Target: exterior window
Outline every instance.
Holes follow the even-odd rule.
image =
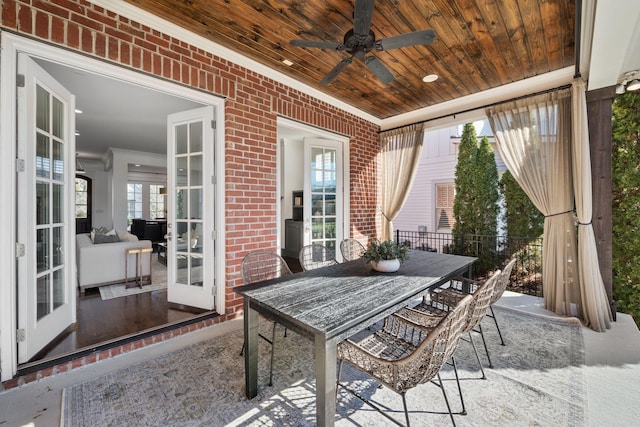
[[[150,206],[149,204],[150,212],[150,219],[165,218],[164,193],[163,195],[162,189],[165,187],[162,185],[150,185]]]
[[[78,218],[84,219],[88,217],[88,199],[88,182],[86,179],[75,177],[75,217]]]
[[[453,210],[455,194],[455,187],[454,183],[440,183],[436,185],[436,213],[435,211],[436,227],[437,231],[451,231],[454,224],[454,217]]]
[[[142,218],[143,200],[143,196],[142,192],[143,186],[142,184],[138,184],[128,183],[127,186],[128,213],[128,220],[129,226],[132,222],[132,219],[137,218]]]

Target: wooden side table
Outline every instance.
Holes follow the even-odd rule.
[[[143,285],[147,285],[152,283],[151,265],[153,248],[129,248],[125,250],[125,288],[129,288],[137,286],[142,288]],[[135,273],[132,284],[129,284],[128,269],[128,260],[130,255],[135,255]],[[149,253],[149,275],[143,275],[143,254]]]

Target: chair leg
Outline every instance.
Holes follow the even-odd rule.
[[[406,425],[408,427],[410,427],[409,415],[408,412],[405,393],[403,393],[405,392],[401,393],[403,403],[404,411],[405,411]]]
[[[460,382],[459,379],[456,362],[455,363],[455,359],[452,355],[452,363],[459,392],[462,408],[460,414],[465,415],[467,414],[464,402],[463,395]]]
[[[274,359],[275,338],[276,336],[276,322],[273,322],[272,336],[271,343],[271,351],[270,370],[269,381],[268,385],[271,386],[273,385],[272,382],[273,367]]]
[[[493,368],[492,361],[491,362],[489,351],[486,342],[481,324],[478,324],[478,330],[481,336],[485,350],[488,360],[490,369],[491,368]]]
[[[492,317],[496,326],[501,342],[501,345],[505,346],[505,343],[498,323],[492,305],[489,306],[491,312],[491,316],[489,317]]]
[[[338,397],[338,389],[340,385],[341,373],[342,372],[343,360],[341,359],[339,359],[338,364],[337,378],[336,385],[336,401]]]
[[[470,330],[469,334],[469,338],[476,356],[478,362],[481,370],[482,375],[482,379],[486,379],[486,376],[480,359],[479,356],[475,343],[473,340],[472,335]]]
[[[455,427],[455,422],[447,396],[440,374],[440,373],[437,374],[438,378],[440,387],[443,393],[443,394],[449,413],[453,426]]]

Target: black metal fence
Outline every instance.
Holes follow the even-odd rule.
[[[474,266],[474,273],[475,277],[481,277],[503,266],[507,260],[515,256],[517,259],[508,289],[516,292],[539,296],[543,296],[542,277],[542,238],[528,237],[495,236],[473,235],[454,235],[450,233],[418,232],[396,230],[396,242],[404,244],[414,249],[478,257],[478,261]]]

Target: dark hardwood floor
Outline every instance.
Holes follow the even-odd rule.
[[[98,288],[87,289],[86,295],[77,295],[77,321],[75,329],[65,333],[57,339],[32,359],[29,363],[69,354],[85,348],[124,338],[147,330],[190,319],[203,311],[188,311],[171,307],[167,301],[167,290],[165,289],[106,300],[102,300]]]
[[[98,288],[87,289],[86,295],[77,295],[77,321],[76,328],[65,333],[34,357],[29,363],[67,355],[83,349],[124,338],[147,330],[190,319],[203,312],[194,312],[173,308],[167,302],[167,289],[154,291],[106,300],[102,300]],[[302,271],[298,259],[291,257],[284,257],[293,273]],[[153,268],[158,268],[156,263]]]

